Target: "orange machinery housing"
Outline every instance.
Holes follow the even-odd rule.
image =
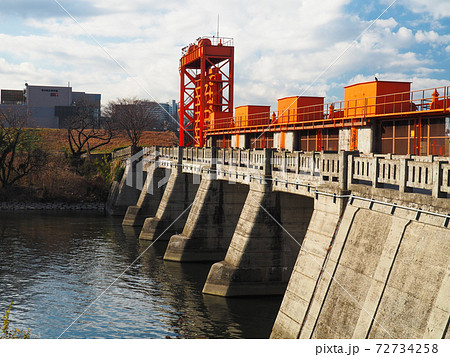
[[[345,87],[344,96],[345,103],[344,116],[349,117],[358,117],[370,115],[376,115],[389,114],[397,112],[406,112],[411,110],[410,91],[411,82],[371,81],[369,82],[355,84]]]
[[[211,121],[219,118],[232,117],[233,109],[234,56],[234,50],[231,39],[219,38],[199,38],[195,43],[183,49],[183,53],[180,63],[180,142],[180,146],[194,146],[201,147],[205,146],[206,132],[211,126],[214,130],[221,126],[211,125]]]
[[[323,119],[324,111],[324,97],[298,96],[291,96],[279,99],[278,100],[278,123],[300,122],[303,121]]]
[[[270,125],[270,106],[252,105],[243,105],[235,108],[235,116],[234,123],[235,127],[245,127],[259,125]]]

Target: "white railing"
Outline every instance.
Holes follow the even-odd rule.
[[[216,165],[233,168],[233,172],[251,170],[265,177],[274,175],[278,181],[281,174],[287,174],[293,180],[292,184],[297,184],[303,180],[308,183],[312,182],[319,186],[325,184],[344,190],[356,190],[363,187],[370,187],[374,189],[386,189],[394,191],[430,195],[437,198],[445,198],[450,197],[450,158],[442,157],[430,157],[385,155],[363,154],[356,152],[342,152],[338,153],[318,152],[298,152],[276,151],[269,149],[229,149],[195,148],[153,147],[146,151],[151,154],[158,151],[157,159],[177,161],[180,165],[189,164],[192,171],[192,164],[212,168]],[[182,153],[182,160],[177,156]]]

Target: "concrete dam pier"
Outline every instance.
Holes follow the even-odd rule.
[[[283,300],[272,330],[271,338],[449,338],[450,292],[450,158],[363,154],[357,151],[325,152],[291,152],[268,149],[165,148],[153,147],[145,150],[138,163],[128,158],[124,176],[111,193],[108,206],[111,213],[124,215],[123,225],[142,227],[139,239],[156,240],[169,240],[164,259],[181,262],[214,262],[202,289],[204,293],[222,296],[283,295]],[[145,182],[140,189],[134,183]]]

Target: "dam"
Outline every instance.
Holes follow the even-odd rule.
[[[203,293],[231,298],[235,296],[284,295],[283,300],[272,330],[271,338],[449,338],[450,286],[449,282],[450,222],[450,160],[445,157],[362,153],[358,151],[323,152],[307,152],[266,149],[151,147],[126,160],[125,175],[111,192],[107,209],[113,214],[124,215],[123,224],[141,227],[140,240],[169,240],[163,259],[182,263],[208,261],[213,263],[203,287]]]

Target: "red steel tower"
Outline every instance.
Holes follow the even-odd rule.
[[[218,118],[226,116],[232,117],[233,113],[234,54],[233,39],[213,37],[203,37],[196,40],[196,43],[184,48],[180,62],[180,75],[181,79],[180,96],[180,146],[189,146],[204,147],[206,143],[205,131],[209,129],[213,117]]]

